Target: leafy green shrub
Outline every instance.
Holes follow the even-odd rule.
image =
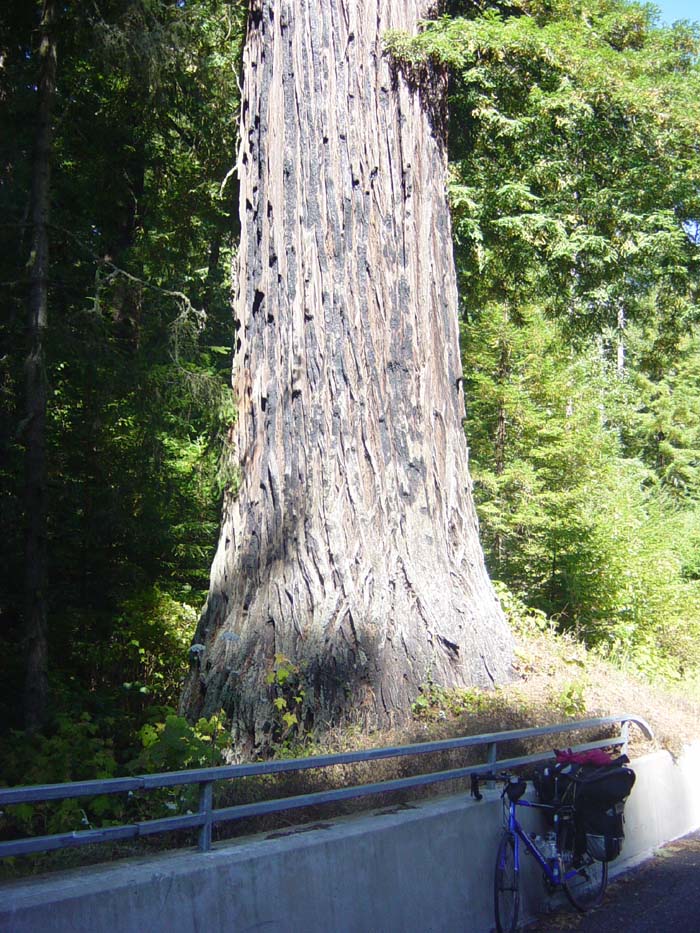
[[[223,711],[208,718],[200,718],[196,724],[190,725],[185,718],[172,713],[162,722],[144,724],[139,733],[142,748],[140,753],[128,766],[132,773],[155,773],[221,766],[225,761],[224,754],[231,745],[231,738]],[[130,813],[135,813],[140,821],[198,809],[198,790],[197,785],[181,785],[164,788],[133,796],[130,802]]]
[[[276,713],[273,728],[272,748],[282,757],[293,743],[296,751],[303,743],[304,734],[303,707],[306,691],[304,686],[302,668],[280,653],[276,653],[272,667],[267,676],[266,680],[273,693],[273,705]]]
[[[231,737],[226,727],[225,715],[222,711],[208,718],[200,718],[195,725],[190,725],[185,718],[174,714],[168,715],[164,722],[143,725],[139,733],[143,751],[130,763],[130,770],[134,773],[152,773],[217,766],[224,763],[224,753],[231,745]]]
[[[81,780],[104,779],[116,776],[117,764],[112,740],[101,734],[98,726],[86,712],[76,722],[64,716],[59,717],[56,731],[49,736],[37,735],[29,739],[23,732],[11,732],[0,744],[0,758],[3,763],[2,780],[9,785],[57,783]],[[23,835],[37,835],[84,829],[90,825],[93,816],[102,819],[118,816],[124,804],[117,798],[97,798],[93,800],[68,800],[52,803],[23,804],[7,807],[0,817],[0,834],[4,836]]]
[[[585,716],[587,709],[585,694],[586,684],[584,680],[578,680],[568,683],[555,699],[555,705],[561,708],[562,712],[567,718],[576,719]]]
[[[530,634],[540,632],[551,631],[556,627],[554,622],[541,610],[529,606],[509,589],[502,581],[493,581],[493,585],[507,620],[512,630],[517,633]]]
[[[99,649],[106,670],[130,697],[147,698],[148,704],[176,705],[187,666],[187,653],[198,615],[198,609],[183,599],[164,591],[156,584],[141,591],[124,601],[114,622],[113,629],[107,645]]]
[[[57,730],[50,736],[39,735],[28,741],[24,733],[14,732],[0,744],[0,752],[4,765],[4,780],[8,785],[55,783],[116,777],[126,769],[118,767],[112,740],[101,735],[99,727],[86,712],[75,722],[65,717],[59,718]],[[53,802],[9,806],[0,816],[0,836],[10,838],[20,835],[39,835],[81,830],[139,820],[149,820],[197,806],[197,788],[191,785],[126,795],[104,795]],[[221,765],[231,740],[223,714],[200,719],[193,727],[182,717],[170,713],[163,722],[145,724],[139,732],[142,750],[129,764],[126,770],[132,774],[182,770]]]
[[[52,783],[115,777],[117,767],[112,740],[100,734],[99,728],[87,712],[74,721],[65,716],[58,717],[56,731],[48,736],[38,734],[29,738],[25,733],[14,731],[0,743],[0,756],[3,762],[3,780],[9,785],[20,784]]]
[[[458,717],[465,714],[483,712],[499,702],[499,697],[495,693],[482,691],[478,689],[446,688],[429,682],[420,688],[420,694],[411,706],[414,719],[425,722],[432,722],[445,719]]]

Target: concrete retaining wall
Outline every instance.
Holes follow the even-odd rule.
[[[0,885],[0,930],[4,933],[160,933],[213,933],[253,931],[305,933],[487,933],[493,926],[492,889],[493,867],[501,826],[499,793],[486,791],[484,800],[477,804],[466,795],[440,798],[406,807],[332,821],[274,838],[259,837],[217,845],[210,853],[179,852]],[[666,753],[655,753],[633,762],[638,781],[626,808],[626,841],[623,856],[613,866],[616,872],[648,856],[656,846],[700,826],[700,799],[695,789],[700,768],[700,745],[676,765]],[[545,906],[540,871],[526,858],[523,909],[529,915]]]

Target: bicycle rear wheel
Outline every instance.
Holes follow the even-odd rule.
[[[601,904],[607,886],[608,874],[608,863],[594,860],[585,850],[577,854],[575,826],[571,820],[561,824],[559,846],[562,863],[562,878],[571,871],[576,869],[576,874],[563,881],[564,890],[571,904],[580,911],[584,912]]]
[[[517,927],[519,908],[519,874],[515,862],[515,840],[513,834],[509,832],[504,832],[499,846],[495,869],[494,894],[494,907],[497,933],[514,933]]]

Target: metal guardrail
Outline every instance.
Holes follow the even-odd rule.
[[[499,770],[507,770],[552,759],[550,751],[508,759],[497,759],[498,746],[513,741],[598,728],[620,723],[620,735],[574,746],[575,751],[614,746],[626,751],[630,723],[638,726],[647,738],[654,738],[651,728],[642,717],[624,714],[543,727],[523,729],[401,746],[296,759],[271,761],[102,780],[94,780],[56,784],[0,788],[0,806],[126,793],[183,785],[199,785],[199,810],[193,813],[129,824],[0,842],[0,858],[135,838],[176,830],[199,829],[198,847],[202,851],[210,850],[213,825],[248,817],[296,809],[377,794],[421,787]],[[410,757],[476,746],[487,746],[487,761],[482,764],[277,799],[215,809],[213,805],[213,783],[248,777],[314,769],[406,756]]]

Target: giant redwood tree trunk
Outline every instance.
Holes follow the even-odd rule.
[[[387,29],[414,30],[431,5],[421,0],[253,0],[245,58],[239,169],[242,219],[237,304],[239,339],[234,368],[240,489],[225,501],[220,541],[212,569],[210,593],[195,638],[192,670],[183,695],[183,709],[192,716],[227,709],[239,740],[264,741],[273,716],[267,676],[278,652],[300,666],[307,723],[359,719],[366,725],[388,725],[406,718],[422,683],[489,686],[508,677],[510,637],[484,567],[468,475],[458,331],[456,286],[447,198],[442,78],[425,74],[416,88],[391,66],[381,44]]]

